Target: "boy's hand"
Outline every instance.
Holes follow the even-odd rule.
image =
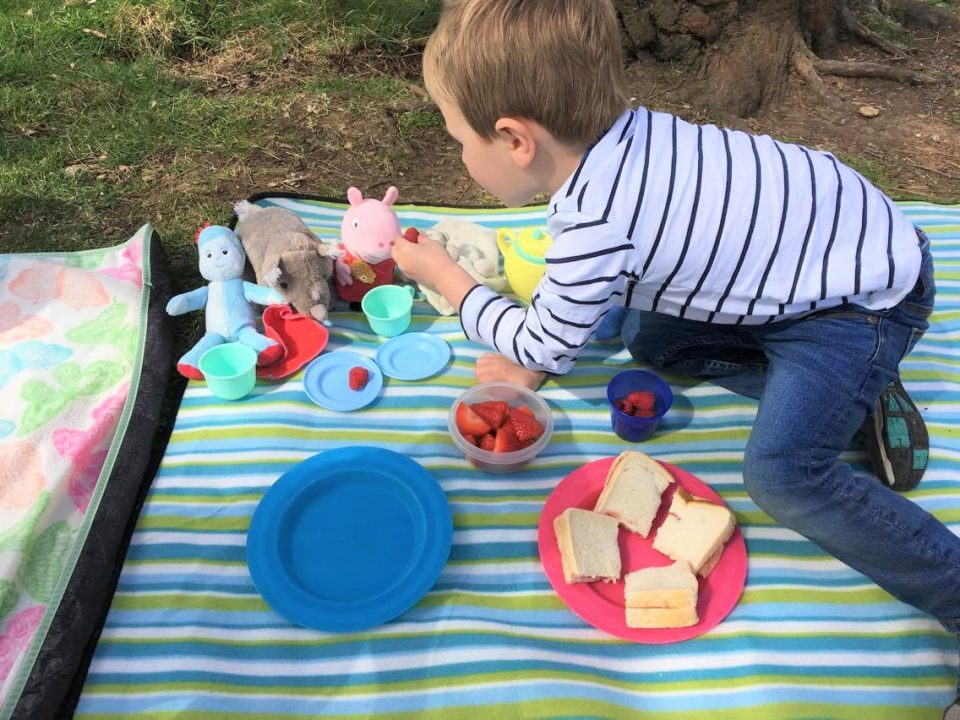
[[[455,308],[459,308],[464,297],[477,283],[448,253],[442,244],[427,235],[420,235],[418,243],[411,242],[403,236],[399,236],[395,241],[391,255],[402,273],[416,282],[429,286],[438,292]]]
[[[438,278],[451,271],[451,266],[455,268],[459,267],[448,253],[441,243],[425,235],[420,235],[419,242],[411,242],[403,236],[397,237],[392,252],[392,257],[401,271],[408,277],[419,283],[423,283],[436,288]]]

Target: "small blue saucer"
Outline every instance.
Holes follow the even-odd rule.
[[[374,401],[379,394],[383,383],[382,373],[375,362],[351,351],[337,350],[320,356],[307,367],[303,379],[304,389],[309,398],[318,405],[330,410],[343,412],[355,410],[364,407]],[[359,392],[349,388],[349,370],[357,366],[365,367],[369,373],[368,383]]]
[[[423,379],[431,376],[442,370],[449,360],[451,353],[450,346],[443,340],[429,333],[415,332],[400,335],[391,339],[381,346],[376,355],[377,363],[385,374],[391,378],[410,381]]]
[[[394,619],[416,604],[434,585],[448,558],[452,541],[452,514],[447,498],[435,478],[415,461],[397,453],[376,447],[354,446],[322,452],[292,467],[269,488],[253,514],[247,537],[246,556],[253,583],[270,607],[288,620],[303,627],[332,632],[362,631]]]

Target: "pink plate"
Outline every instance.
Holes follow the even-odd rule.
[[[720,560],[711,573],[700,581],[698,608],[699,622],[693,626],[681,628],[636,629],[627,627],[625,620],[623,581],[568,584],[564,580],[559,549],[553,526],[554,519],[570,506],[592,510],[602,490],[608,470],[615,457],[594,461],[579,468],[563,479],[549,496],[540,517],[538,536],[540,558],[546,574],[553,588],[573,612],[594,627],[617,637],[636,642],[654,644],[677,642],[699,636],[714,627],[730,613],[740,598],[746,579],[747,557],[744,539],[738,525],[726,544]],[[652,548],[653,539],[669,508],[669,502],[676,484],[666,491],[649,537],[645,538],[620,526],[619,537],[623,574],[646,567],[668,565],[673,561]],[[724,503],[719,495],[703,482],[687,472],[670,464],[661,462],[680,485],[693,495],[717,503]]]

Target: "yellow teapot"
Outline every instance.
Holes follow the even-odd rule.
[[[532,228],[517,230],[501,228],[497,232],[497,242],[504,259],[504,271],[511,289],[520,299],[529,304],[533,293],[545,271],[546,263],[544,258],[552,243],[552,238],[541,230]]]

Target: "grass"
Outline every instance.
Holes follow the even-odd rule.
[[[332,106],[342,107],[347,115],[414,96],[405,80],[371,73],[344,74],[329,58],[367,48],[388,47],[395,51],[418,45],[430,30],[440,1],[300,0],[154,0],[148,3],[125,0],[37,0],[28,7],[14,0],[0,0],[0,233],[3,251],[77,249],[95,245],[121,241],[142,221],[153,220],[163,232],[171,257],[193,264],[195,255],[187,250],[195,228],[202,220],[227,221],[231,205],[222,198],[235,185],[238,199],[261,187],[246,181],[267,165],[275,175],[296,165],[296,146],[305,141],[335,149],[344,141],[308,120],[330,114]],[[404,115],[410,131],[429,119]],[[342,195],[341,182],[318,188]],[[293,152],[277,155],[280,144]]]
[[[170,263],[176,293],[202,286],[192,236],[202,221],[228,222],[233,202],[265,189],[296,190],[302,182],[309,191],[340,197],[351,182],[362,186],[370,176],[395,174],[416,159],[415,134],[435,124],[434,112],[417,108],[397,114],[397,129],[408,149],[383,152],[374,138],[390,136],[382,124],[363,122],[364,117],[382,117],[382,107],[422,102],[409,85],[414,72],[380,72],[368,62],[415,55],[436,20],[441,0],[139,0],[33,0],[0,0],[0,252],[66,251],[120,244],[146,221],[159,229]],[[178,320],[175,353],[184,353],[201,329],[202,313],[192,313]],[[349,145],[354,178],[336,174],[344,147]],[[176,384],[168,394],[168,407],[176,409]]]
[[[421,147],[444,135],[442,117],[417,93],[418,53],[440,10],[439,0],[31,0],[0,0],[0,252],[71,250],[120,243],[144,221],[153,221],[163,236],[178,292],[201,285],[192,240],[196,227],[204,221],[227,222],[233,202],[260,190],[299,190],[342,197],[349,184],[367,187],[392,181],[416,163]],[[845,159],[883,189],[893,189],[886,167],[849,157]]]

